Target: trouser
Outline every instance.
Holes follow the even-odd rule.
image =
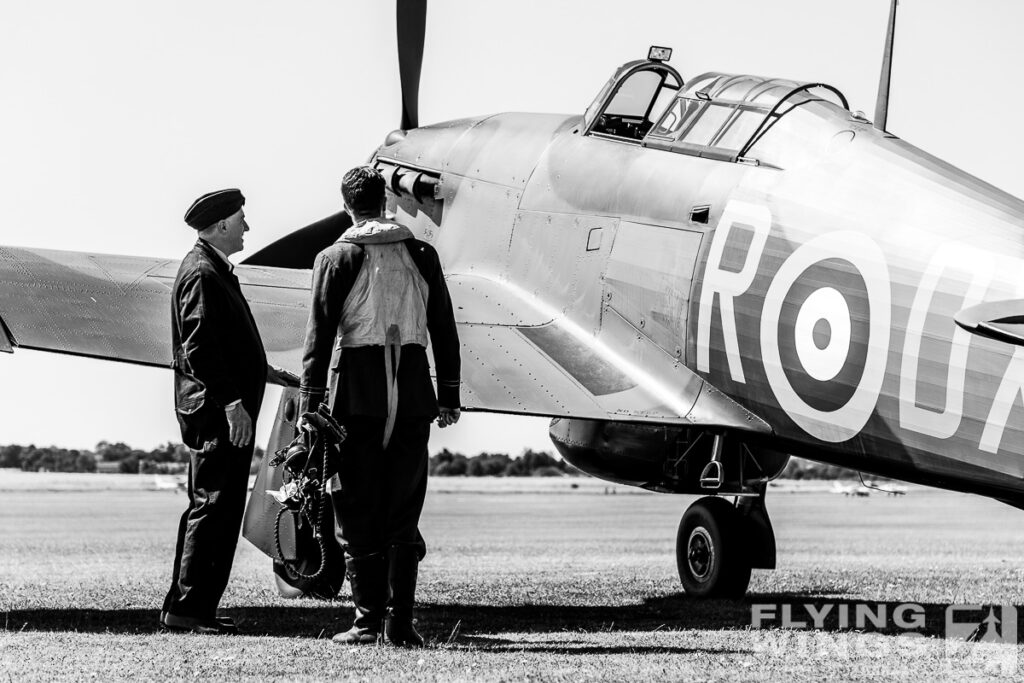
[[[244,512],[253,443],[241,448],[233,447],[227,437],[226,424],[219,424],[214,436],[200,435],[201,450],[192,450],[189,465],[188,488],[189,504],[179,523],[171,587],[164,601],[163,610],[182,616],[213,618],[228,581]]]
[[[392,545],[414,545],[420,558],[425,554],[425,544],[417,529],[425,498],[428,468],[428,444],[430,420],[426,418],[397,419],[388,447],[384,450],[382,443],[385,426],[385,418],[363,417],[349,417],[344,420],[348,438],[344,441],[339,476],[341,488],[333,497],[338,541],[348,554],[356,557],[383,552]]]

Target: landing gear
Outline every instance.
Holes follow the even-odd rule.
[[[714,597],[737,598],[744,596],[749,584],[752,568],[775,568],[775,544],[774,535],[764,504],[764,487],[757,495],[740,497],[737,505],[722,497],[704,497],[694,502],[683,515],[678,529],[676,551],[678,572],[685,591],[691,597],[710,598]]]
[[[687,595],[704,598],[719,597],[733,598],[740,597],[745,593],[751,576],[751,564],[742,546],[741,521],[736,508],[726,499],[714,497],[705,497],[692,504],[683,515],[678,529],[676,551],[679,575]]]

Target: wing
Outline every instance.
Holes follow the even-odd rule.
[[[599,333],[588,330],[511,283],[474,275],[457,274],[448,277],[462,344],[465,408],[504,413],[726,427],[768,433],[771,427],[618,319],[601,320]],[[170,291],[179,264],[175,260],[2,247],[0,251],[0,351],[20,347],[166,368],[170,361]],[[270,364],[299,374],[308,306],[311,271],[240,265],[235,270],[263,337]],[[289,384],[293,378],[275,374],[276,383]]]
[[[168,367],[170,362],[170,292],[179,262],[165,259],[0,247],[0,351],[18,347],[146,365]],[[264,339],[270,363],[293,367],[301,352],[311,279],[308,271],[242,266],[235,269]]]

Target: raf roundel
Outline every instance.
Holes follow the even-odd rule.
[[[890,318],[890,286],[885,257],[878,245],[865,234],[852,231],[837,231],[814,238],[791,253],[776,273],[766,293],[760,333],[765,374],[780,406],[806,432],[822,440],[835,443],[848,440],[860,432],[876,407],[886,368]]]
[[[794,335],[796,354],[802,368],[815,380],[827,382],[839,375],[850,355],[852,322],[850,309],[841,293],[833,287],[825,287],[816,290],[805,299],[796,317]]]

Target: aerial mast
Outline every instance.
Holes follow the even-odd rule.
[[[896,13],[898,0],[891,0],[891,4],[888,23],[887,33],[882,62],[874,120],[874,127],[884,132],[887,127],[887,118],[892,68],[892,57],[894,38]]]

